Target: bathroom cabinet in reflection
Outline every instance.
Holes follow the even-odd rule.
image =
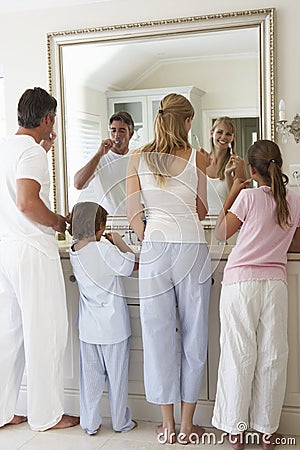
[[[192,123],[192,128],[189,134],[189,139],[192,144],[192,135],[199,135],[201,132],[201,99],[205,92],[197,87],[191,86],[176,86],[172,87],[160,88],[120,91],[110,91],[106,93],[108,101],[108,113],[113,114],[118,111],[123,110],[128,112],[132,115],[135,125],[135,131],[129,146],[130,149],[136,149],[150,142],[153,138],[153,129],[154,119],[157,113],[160,101],[164,96],[170,93],[182,94],[189,99],[193,106],[195,111],[195,116]]]

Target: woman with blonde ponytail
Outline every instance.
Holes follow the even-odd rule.
[[[161,405],[162,423],[157,429],[159,443],[173,443],[177,441],[183,445],[200,438],[204,431],[200,426],[193,424],[193,418],[205,368],[208,328],[208,310],[211,281],[210,258],[201,222],[207,213],[206,186],[206,168],[209,163],[209,156],[192,149],[188,139],[188,135],[194,114],[193,106],[184,96],[177,94],[169,94],[161,100],[155,120],[153,140],[130,157],[127,181],[127,213],[130,224],[142,243],[140,259],[139,282],[140,305],[144,355],[144,376],[146,396],[149,402]],[[174,406],[176,402],[181,402],[181,423],[179,435],[175,431]],[[181,361],[178,367],[176,311],[177,306],[180,326],[181,346]],[[142,212],[147,218],[143,220]]]
[[[216,232],[217,239],[227,239],[240,229],[236,244],[229,256],[224,272],[220,303],[221,334],[220,339],[221,350],[216,399],[212,424],[229,434],[232,447],[236,450],[242,450],[244,446],[241,423],[244,429],[251,428],[262,433],[262,446],[264,450],[271,450],[281,442],[281,436],[277,434],[285,390],[288,351],[287,334],[287,287],[286,268],[288,251],[300,251],[300,196],[286,188],[288,178],[282,172],[282,157],[277,144],[268,140],[258,140],[247,150],[251,176],[258,184],[257,189],[243,189],[249,181],[235,180],[217,221]]]

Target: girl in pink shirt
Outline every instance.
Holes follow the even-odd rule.
[[[251,176],[258,184],[258,189],[244,189],[250,181],[235,180],[216,224],[216,236],[218,240],[227,240],[240,228],[236,244],[229,256],[224,275],[220,301],[220,313],[221,327],[220,344],[221,348],[216,399],[212,424],[228,433],[230,442],[235,450],[242,450],[244,446],[244,431],[250,427],[262,434],[262,450],[272,450],[280,440],[280,435],[276,434],[279,423],[285,390],[288,353],[287,332],[287,297],[286,268],[288,251],[300,251],[300,196],[286,188],[287,178],[281,171],[282,161],[280,150],[274,142],[267,140],[259,140],[248,149],[248,158]]]

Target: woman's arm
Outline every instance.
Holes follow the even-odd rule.
[[[296,253],[300,252],[300,228],[298,227],[295,232],[293,239],[289,248],[288,252],[298,252]]]
[[[140,158],[140,153],[133,152],[129,159],[127,171],[126,186],[126,211],[128,220],[131,227],[140,240],[143,241],[144,237],[145,224],[144,223],[141,216],[143,209],[141,202],[141,189],[140,182],[138,174],[138,169]]]
[[[206,169],[209,164],[210,160],[207,159],[201,152],[197,152],[196,157],[196,162],[198,177],[197,193],[196,200],[196,208],[198,216],[200,221],[204,219],[208,211],[207,196],[207,188]]]
[[[251,180],[249,179],[245,181],[240,179],[236,178],[233,183],[232,187],[229,193],[217,220],[215,230],[215,236],[218,241],[225,241],[233,235],[240,227],[242,223],[235,215],[228,211],[234,202],[237,197],[239,193]]]

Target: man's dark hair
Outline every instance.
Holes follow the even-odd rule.
[[[32,89],[27,89],[22,95],[19,101],[18,106],[18,122],[19,126],[30,129],[37,128],[40,124],[42,119],[48,114],[53,114],[53,119],[56,112],[57,102],[55,98],[51,96],[48,92],[43,89],[39,87],[35,87]]]
[[[122,121],[128,125],[130,134],[132,135],[134,132],[134,122],[131,115],[128,112],[124,111],[120,111],[115,113],[110,117],[109,121],[109,125],[111,125],[113,121]]]

